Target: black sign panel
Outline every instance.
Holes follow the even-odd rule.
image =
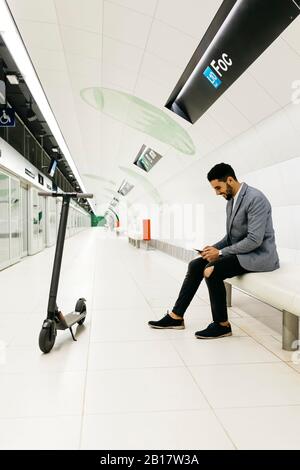
[[[143,145],[140,150],[134,162],[135,165],[147,172],[149,172],[152,168],[162,157],[162,156],[149,147],[145,145]]]
[[[300,13],[299,6],[292,0],[225,0],[221,6],[214,19],[194,54],[168,101],[166,107],[193,123],[218,99],[269,46]],[[272,77],[264,77],[266,82]]]
[[[35,174],[30,170],[26,168],[25,169],[25,174],[29,176],[34,179],[35,179]]]

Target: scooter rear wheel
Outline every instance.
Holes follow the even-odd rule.
[[[53,347],[55,342],[56,336],[56,328],[54,324],[53,328],[49,327],[41,329],[39,337],[39,346],[42,352],[45,353],[49,353]]]

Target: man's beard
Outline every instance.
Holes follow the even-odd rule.
[[[233,197],[232,189],[226,182],[226,195],[225,197],[227,201],[231,200]]]

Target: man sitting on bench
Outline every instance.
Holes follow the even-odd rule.
[[[209,339],[233,335],[228,320],[224,279],[250,272],[272,271],[279,268],[279,260],[276,247],[272,218],[272,211],[270,203],[264,194],[259,190],[237,180],[234,170],[229,164],[221,163],[216,165],[209,171],[207,178],[217,195],[222,195],[227,201],[226,212],[227,216],[226,225],[226,235],[222,240],[212,246],[204,247],[200,257],[191,261],[177,300],[171,312],[166,314],[161,320],[147,322],[150,327],[160,329],[184,329],[184,314],[204,277],[208,287],[213,321],[205,330],[195,332],[196,338]]]

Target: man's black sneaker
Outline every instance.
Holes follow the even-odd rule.
[[[184,321],[183,319],[179,320],[174,319],[167,313],[161,320],[157,321],[149,321],[148,324],[151,328],[162,329],[175,329],[180,330],[185,328]]]
[[[222,337],[231,336],[232,334],[231,326],[223,326],[216,322],[212,322],[214,323],[209,324],[207,328],[203,330],[199,331],[198,330],[195,334],[196,338],[201,339],[213,339]]]

